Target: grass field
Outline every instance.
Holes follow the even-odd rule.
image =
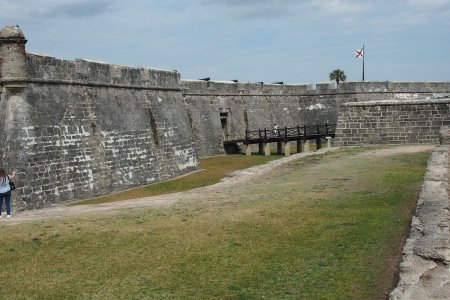
[[[0,299],[383,299],[394,285],[396,271],[425,168],[428,153],[420,153],[385,156],[357,156],[361,149],[340,151],[301,159],[247,185],[224,191],[200,196],[195,200],[157,209],[139,208],[123,211],[110,211],[59,220],[49,220],[17,225],[0,225]]]
[[[153,184],[138,188],[114,194],[86,200],[75,203],[75,205],[87,205],[113,202],[118,201],[143,197],[160,195],[170,193],[184,191],[200,187],[211,185],[216,183],[226,175],[234,171],[243,169],[262,164],[272,160],[278,159],[284,156],[276,155],[266,156],[258,155],[246,156],[238,154],[234,155],[220,156],[204,158],[200,160],[200,171],[178,178],[171,180]]]

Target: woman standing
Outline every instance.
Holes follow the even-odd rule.
[[[10,182],[10,179],[14,178],[16,174],[14,170],[11,174],[7,174],[5,170],[2,168],[0,168],[0,218],[2,218],[1,213],[2,213],[3,197],[5,200],[7,214],[6,218],[10,218],[11,208],[11,190],[9,182]]]

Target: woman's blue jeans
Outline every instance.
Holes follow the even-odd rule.
[[[5,200],[6,207],[7,213],[7,215],[10,215],[11,209],[11,193],[10,191],[5,193],[0,193],[0,214],[1,216],[3,201],[3,197]]]

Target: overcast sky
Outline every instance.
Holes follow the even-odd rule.
[[[174,70],[180,72],[183,79],[195,79],[209,77],[214,80],[230,80],[237,79],[241,82],[259,82],[312,83],[329,81],[329,72],[338,67],[345,72],[349,81],[361,80],[362,60],[355,59],[355,50],[365,45],[365,81],[450,81],[450,0],[134,0],[125,1],[113,0],[0,0],[0,26],[19,24],[28,40],[26,51],[54,56],[63,59],[85,58],[117,64]]]

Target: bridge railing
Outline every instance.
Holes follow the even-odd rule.
[[[267,128],[255,130],[246,130],[245,140],[264,140],[274,138],[304,137],[325,136],[334,134],[336,128],[336,124],[327,124],[320,124],[305,126],[288,127],[273,129],[267,129]]]

